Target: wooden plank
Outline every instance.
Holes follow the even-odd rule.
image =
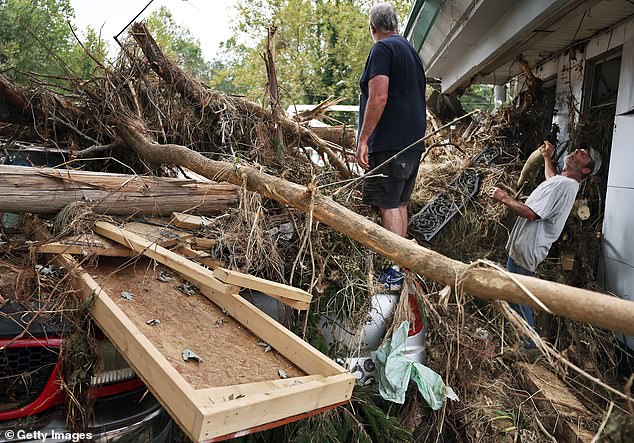
[[[95,255],[117,257],[133,257],[138,255],[138,253],[98,235],[94,234],[85,234],[76,236],[67,237],[59,241],[44,243],[36,247],[36,252],[44,254],[63,254],[86,255]]]
[[[194,262],[202,264],[208,267],[212,270],[220,266],[225,265],[221,261],[210,258],[208,254],[200,251],[198,251],[184,245],[180,245],[174,250],[179,254],[194,261]]]
[[[94,227],[95,232],[109,238],[122,244],[173,269],[199,284],[209,286],[219,293],[224,294],[234,293],[238,291],[237,287],[225,284],[216,279],[211,271],[198,264],[141,237],[133,233],[106,222],[97,222]]]
[[[191,239],[191,244],[193,249],[202,250],[208,250],[212,248],[217,245],[217,240],[213,239],[197,237],[195,237]]]
[[[216,278],[225,283],[255,290],[266,294],[288,305],[300,310],[307,310],[313,297],[307,292],[297,288],[263,279],[258,277],[219,267],[216,267],[213,273]]]
[[[311,380],[304,383],[254,395],[228,401],[210,406],[200,407],[201,416],[197,417],[196,432],[200,439],[209,439],[234,432],[238,429],[246,429],[281,419],[349,400],[355,383],[355,378],[349,373],[329,376],[321,380]]]
[[[212,221],[208,218],[190,214],[177,212],[173,212],[171,216],[170,224],[177,227],[194,230],[211,225]]]
[[[208,443],[220,442],[243,437],[247,435],[256,433],[275,428],[275,427],[284,426],[294,422],[314,416],[335,408],[346,404],[350,400],[347,400],[342,402],[326,406],[319,409],[313,410],[271,422],[261,425],[249,428],[248,430],[233,432],[216,437],[205,441]]]
[[[340,366],[271,318],[237,294],[221,294],[208,286],[200,285],[200,292],[219,306],[223,308],[234,318],[287,358],[296,364],[309,375],[319,374],[324,375],[334,375],[348,372]]]
[[[199,400],[199,405],[203,406],[220,403],[226,401],[230,401],[247,396],[259,395],[264,392],[271,392],[281,388],[299,385],[309,381],[322,380],[326,377],[319,375],[308,375],[308,376],[288,378],[286,379],[272,380],[235,385],[196,390],[196,394]]]
[[[123,225],[123,229],[132,233],[136,234],[145,239],[160,246],[167,248],[172,247],[194,237],[194,234],[177,229],[163,226],[140,222],[128,222]]]
[[[582,423],[588,423],[592,421],[593,415],[570,391],[554,373],[539,365],[519,362],[518,367],[527,390],[533,395],[532,400],[544,415],[543,420],[545,425],[553,429],[558,441],[572,443],[591,443],[595,434],[584,427]]]
[[[173,212],[191,211],[203,215],[216,215],[224,212],[237,205],[239,195],[237,186],[225,183],[208,182],[160,177],[147,177],[66,169],[42,168],[6,165],[0,165],[0,212],[56,213],[70,203],[82,200],[92,202],[91,207],[96,213],[113,214],[138,214],[169,215]]]

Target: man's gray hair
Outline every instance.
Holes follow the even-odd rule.
[[[369,14],[370,20],[370,24],[379,31],[386,32],[398,32],[398,20],[396,12],[393,6],[388,3],[381,3],[372,7]]]

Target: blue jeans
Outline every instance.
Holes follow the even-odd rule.
[[[528,306],[512,303],[510,305],[515,311],[519,313],[522,318],[535,330],[535,324],[533,312],[532,308]],[[533,276],[534,272],[528,270],[522,267],[515,263],[511,257],[508,257],[507,262],[506,268],[509,272],[527,276]]]

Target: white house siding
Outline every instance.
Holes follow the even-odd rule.
[[[634,64],[631,59],[634,49],[634,19],[627,23],[624,35],[623,54],[620,74],[619,91],[617,99],[617,109],[612,146],[603,228],[603,246],[602,269],[603,283],[606,289],[626,299],[634,300],[634,129],[634,113],[618,114],[630,111],[634,107],[632,89],[634,81]],[[634,337],[624,337],[619,337],[626,342],[630,348],[634,350]]]

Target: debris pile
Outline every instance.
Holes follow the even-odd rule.
[[[320,138],[298,122],[246,100],[208,89],[164,56],[143,24],[136,24],[114,67],[102,67],[89,82],[70,80],[61,89],[42,82],[20,89],[0,73],[0,116],[5,147],[11,148],[23,134],[32,136],[25,141],[61,151],[64,174],[55,169],[21,170],[30,176],[20,186],[37,179],[47,180],[46,192],[55,184],[82,190],[82,200],[40,212],[38,202],[16,209],[1,201],[2,211],[59,213],[50,223],[57,237],[36,245],[40,253],[79,255],[82,267],[104,278],[118,269],[120,260],[135,273],[152,272],[152,286],[167,285],[193,299],[200,288],[152,265],[137,254],[152,247],[139,243],[136,254],[95,234],[105,219],[211,269],[221,267],[305,289],[314,299],[291,299],[292,306],[309,312],[280,315],[288,326],[334,358],[354,356],[355,350],[323,339],[319,318],[346,318],[353,330],[359,331],[368,318],[375,288],[373,272],[387,264],[384,258],[343,233],[326,226],[315,211],[322,194],[369,218],[374,215],[360,202],[358,186],[341,187],[355,171],[347,162],[347,147]],[[276,431],[287,439],[320,440],[325,434],[341,441],[377,439],[431,441],[558,441],[566,431],[583,438],[598,431],[608,404],[615,402],[613,419],[626,421],[627,405],[616,371],[616,345],[611,334],[583,323],[540,314],[540,332],[545,341],[540,367],[521,363],[516,350],[526,331],[504,302],[487,303],[461,290],[461,281],[452,289],[411,271],[408,284],[424,314],[427,337],[427,362],[457,394],[461,402],[445,403],[439,413],[431,411],[413,390],[398,410],[387,404],[370,388],[357,388],[352,407],[320,415]],[[490,186],[502,186],[518,196],[527,195],[531,187],[515,188],[523,162],[544,137],[543,111],[534,91],[495,115],[479,116],[438,132],[430,138],[409,212],[416,213],[443,193],[465,202],[454,217],[437,229],[430,246],[434,251],[473,266],[490,266],[476,261],[505,262],[504,247],[513,218],[486,195]],[[601,190],[606,186],[597,175],[584,184],[581,195],[591,215],[585,219],[571,217],[564,240],[537,274],[543,278],[596,291],[595,274],[602,211]],[[52,285],[29,270],[29,279],[18,278],[12,291],[25,301],[33,294],[50,293],[46,304],[75,298],[72,288]],[[2,266],[16,273],[12,260],[32,269],[36,259],[28,255],[30,239],[4,238]],[[117,305],[139,306],[145,285],[132,289],[119,283]],[[182,346],[176,364],[209,363],[208,355]],[[464,189],[451,185],[466,170],[478,176],[475,191],[465,198]],[[150,332],[167,325],[157,309],[138,318]],[[87,329],[89,303],[60,311],[80,314],[76,330]],[[185,187],[191,202],[175,191],[172,202],[156,187]],[[495,162],[475,162],[478,155],[490,147],[498,152]],[[217,312],[210,323],[220,331],[230,319]],[[268,358],[269,343],[252,341],[249,346]],[[144,209],[140,203],[125,205],[131,194],[152,202]],[[311,160],[311,149],[318,150],[327,167],[320,167]],[[282,188],[270,176],[307,186]],[[292,365],[278,370],[281,378],[297,376]],[[434,115],[429,115],[428,133],[438,129]],[[207,179],[234,184],[200,182],[204,170]],[[540,383],[558,386],[554,395]],[[72,177],[101,171],[90,179]],[[591,121],[578,126],[586,132]],[[4,182],[9,170],[0,169]],[[250,170],[270,174],[263,178]],[[282,201],[299,202],[295,207]]]

